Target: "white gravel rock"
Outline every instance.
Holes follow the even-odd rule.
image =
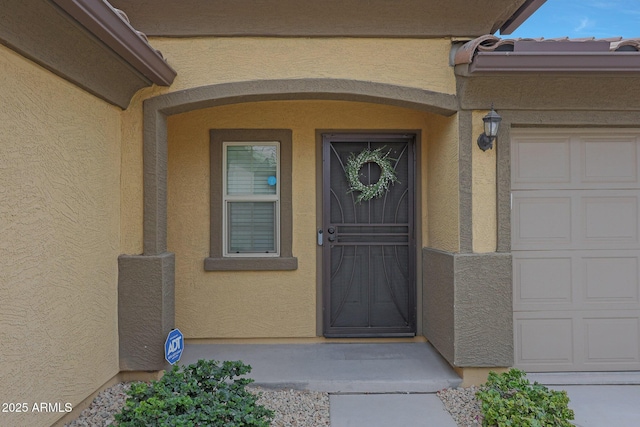
[[[446,409],[452,416],[459,427],[477,427],[482,425],[482,418],[479,401],[476,399],[475,394],[479,389],[474,386],[466,388],[447,389],[439,390],[437,394],[443,403]]]
[[[111,425],[115,420],[114,415],[120,411],[126,402],[127,394],[126,394],[130,387],[130,383],[119,383],[109,388],[104,390],[97,395],[92,402],[89,407],[82,411],[79,417],[75,420],[67,424],[66,427],[105,427]]]
[[[249,390],[260,395],[258,403],[276,412],[271,427],[301,427],[330,426],[329,397],[328,393],[293,390],[273,390],[256,387],[250,387]]]

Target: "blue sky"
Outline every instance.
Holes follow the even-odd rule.
[[[538,10],[511,35],[502,36],[502,38],[535,37],[555,38],[567,36],[571,38],[593,37],[600,38],[619,36],[626,38],[640,38],[640,0],[548,0]]]

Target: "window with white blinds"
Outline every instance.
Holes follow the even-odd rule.
[[[279,142],[224,142],[223,147],[223,225],[225,229],[223,233],[224,256],[279,256]]]

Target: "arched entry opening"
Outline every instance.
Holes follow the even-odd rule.
[[[122,370],[161,369],[164,361],[158,345],[174,325],[176,313],[176,294],[184,284],[175,281],[176,269],[181,276],[182,265],[168,249],[168,223],[173,214],[168,216],[167,197],[167,177],[173,167],[168,154],[172,132],[191,120],[204,120],[198,132],[215,128],[287,128],[296,127],[306,135],[309,152],[295,151],[293,155],[303,159],[310,153],[311,164],[315,170],[316,131],[342,129],[423,129],[428,116],[439,122],[434,128],[448,128],[456,109],[455,96],[416,89],[376,83],[328,79],[257,81],[215,85],[171,93],[147,100],[144,104],[144,255],[120,257],[120,345],[121,366]],[[301,321],[298,329],[285,327],[276,335],[305,336],[317,333],[319,322],[315,316]],[[315,206],[310,214],[301,212],[296,221],[315,237]],[[295,123],[278,122],[276,113],[285,111],[296,115]],[[283,273],[288,275],[316,274],[315,262],[305,263],[304,267],[311,270]],[[307,305],[315,305],[318,300],[315,287],[303,295]],[[423,115],[421,126],[402,124],[407,123],[406,115]],[[309,173],[307,187],[295,189],[304,191],[310,184],[313,191],[319,182],[315,175]],[[374,115],[385,116],[391,114],[397,118],[373,125]],[[304,165],[292,173],[295,179],[305,180]],[[206,282],[212,279],[200,264],[198,276]],[[222,336],[238,333],[228,329],[212,333]],[[212,332],[194,330],[193,337],[203,337]],[[270,110],[272,120],[268,123],[259,121]],[[315,121],[313,113],[305,107],[323,111]],[[294,236],[294,250],[303,249],[304,243],[296,243]],[[316,248],[306,247],[314,259]],[[209,238],[209,230],[203,229],[201,235]],[[179,302],[177,312],[182,324],[181,310]],[[449,138],[457,144],[455,131]],[[199,167],[210,160],[205,156]],[[140,312],[147,314],[141,322]],[[351,122],[343,121],[351,114]],[[311,193],[306,199],[315,200]],[[225,113],[230,121],[224,122]],[[302,312],[308,308],[303,304]]]

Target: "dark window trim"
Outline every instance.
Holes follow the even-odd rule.
[[[204,260],[204,267],[206,271],[237,270],[297,270],[297,260],[292,253],[292,131],[288,129],[211,129],[210,134],[210,255]],[[222,240],[220,234],[223,228],[222,217],[222,174],[223,142],[245,142],[280,141],[280,257],[223,257]]]

